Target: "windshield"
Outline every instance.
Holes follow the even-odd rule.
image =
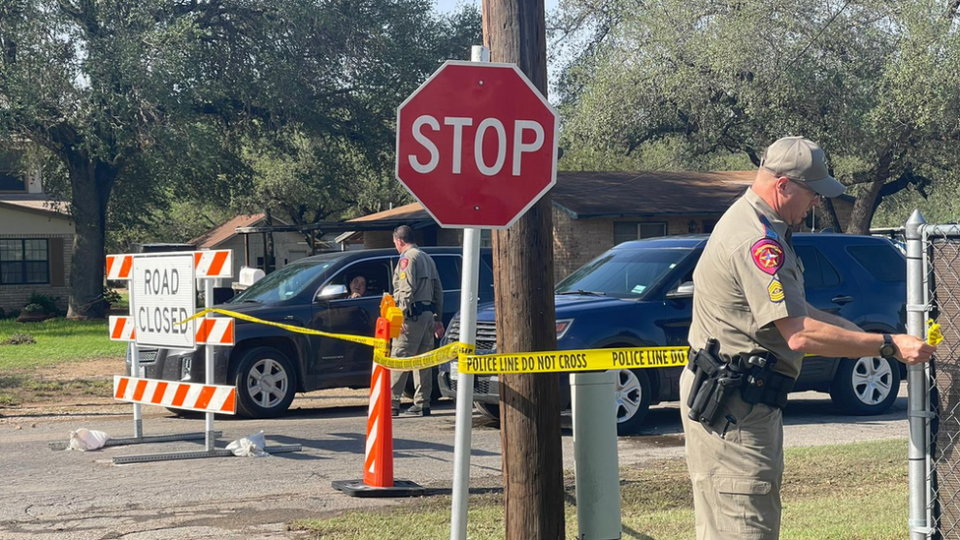
[[[232,299],[229,303],[258,302],[274,302],[289,299],[301,293],[308,286],[322,273],[337,261],[333,259],[287,265],[269,274]]]
[[[637,299],[661,281],[692,250],[677,248],[613,250],[604,254],[582,267],[566,278],[557,286],[556,294],[596,294],[624,298]]]

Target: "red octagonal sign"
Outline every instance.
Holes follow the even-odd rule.
[[[558,115],[556,111],[515,65],[448,61],[422,85],[398,108],[396,177],[443,227],[507,228],[556,183]]]

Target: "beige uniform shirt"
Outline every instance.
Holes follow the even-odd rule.
[[[398,306],[407,314],[410,305],[416,302],[432,303],[434,308],[434,314],[439,321],[442,316],[443,310],[443,294],[442,287],[435,263],[429,255],[421,251],[414,245],[402,253],[394,272],[393,279],[394,298]]]
[[[793,248],[789,227],[751,188],[735,202],[721,218],[710,237],[694,272],[695,291],[689,341],[693,349],[703,348],[709,338],[716,338],[720,342],[722,354],[731,355],[768,350],[778,358],[774,371],[795,378],[799,375],[803,353],[792,351],[773,322],[779,319],[808,315],[801,264]]]

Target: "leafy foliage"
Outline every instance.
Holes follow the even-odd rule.
[[[102,316],[106,305],[102,297],[103,259],[109,220],[114,246],[138,239],[151,227],[204,222],[203,215],[169,215],[192,206],[202,212],[211,208],[307,205],[290,211],[294,219],[310,220],[332,211],[333,192],[341,185],[356,191],[357,204],[375,205],[385,194],[379,190],[387,176],[393,110],[403,96],[446,56],[462,57],[479,36],[479,14],[467,9],[452,17],[436,18],[427,0],[209,0],[205,1],[147,0],[143,2],[66,0],[7,0],[0,3],[0,142],[38,144],[48,156],[49,188],[70,200],[78,234],[71,269],[70,313],[75,317]],[[288,188],[286,171],[292,166],[301,185]],[[172,231],[184,239],[191,232]]]
[[[579,54],[557,80],[564,120],[565,167],[578,168],[595,164],[644,168],[705,167],[724,162],[729,155],[746,157],[756,167],[765,147],[780,136],[801,134],[820,143],[827,151],[835,175],[852,188],[847,192],[857,197],[849,231],[864,232],[881,200],[910,186],[922,192],[948,177],[959,156],[951,149],[960,137],[960,93],[960,46],[955,3],[935,0],[841,2],[740,0],[731,3],[712,0],[571,0],[564,3],[557,36],[580,36]],[[729,164],[742,167],[742,158]]]

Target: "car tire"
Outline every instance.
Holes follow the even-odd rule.
[[[279,416],[286,412],[294,398],[297,385],[297,376],[289,359],[280,351],[272,347],[257,347],[245,352],[237,367],[234,380],[237,391],[238,412],[241,416],[253,418],[271,418]]]
[[[830,388],[830,395],[833,402],[842,413],[862,416],[882,414],[890,408],[899,393],[900,371],[896,360],[877,357],[864,357],[857,359],[842,359]]]
[[[431,404],[436,403],[442,396],[439,385],[438,374],[439,370],[434,368],[433,367],[431,376],[433,381],[431,396]],[[415,391],[414,384],[414,377],[412,374],[408,378],[403,393],[403,397],[413,401]]]
[[[632,435],[639,432],[649,411],[651,400],[651,386],[649,378],[645,370],[640,369],[636,370],[621,369],[618,373],[615,383],[615,391],[617,422],[617,432],[619,436]]]
[[[475,409],[484,419],[496,422],[500,422],[500,407],[499,403],[491,404],[492,403],[474,402]]]

